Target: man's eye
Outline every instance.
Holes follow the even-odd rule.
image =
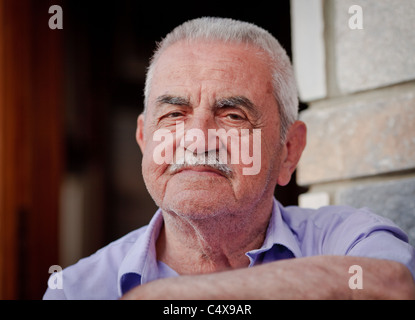
[[[174,118],[183,116],[183,113],[179,112],[172,112],[168,114],[165,116],[169,118]]]
[[[227,114],[226,116],[231,120],[244,120],[244,117],[240,116],[242,115],[236,114]]]

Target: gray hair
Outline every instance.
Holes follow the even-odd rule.
[[[267,31],[253,24],[226,18],[204,17],[188,21],[177,27],[172,31],[159,43],[150,63],[147,73],[144,94],[144,114],[147,108],[149,94],[154,71],[154,67],[157,61],[166,48],[179,41],[184,40],[190,41],[202,39],[209,40],[217,40],[225,42],[243,43],[253,45],[266,52],[269,56],[271,60],[271,69],[273,76],[273,82],[274,96],[277,102],[281,125],[281,137],[284,141],[287,132],[291,124],[297,120],[298,116],[298,100],[296,84],[292,66],[286,52],[275,38]]]

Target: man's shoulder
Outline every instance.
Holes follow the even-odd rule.
[[[292,206],[282,207],[281,212],[284,219],[286,221],[294,228],[300,228],[308,223],[313,223],[318,228],[324,228],[335,222],[340,223],[348,220],[349,219],[354,219],[365,220],[369,222],[391,222],[391,221],[376,214],[367,208],[358,208],[342,205],[331,205],[313,209],[315,208],[304,208],[296,206]]]
[[[119,255],[123,256],[130,250],[131,246],[135,244],[145,232],[149,225],[144,226],[139,228],[131,231],[125,235],[118,239],[113,241],[104,247],[100,249],[90,256],[90,257],[109,254],[110,255]]]
[[[295,206],[290,206],[281,208],[281,213],[284,220],[288,225],[296,236],[303,250],[310,254],[345,254],[359,241],[369,236],[374,232],[386,232],[390,233],[407,242],[407,238],[404,232],[390,220],[374,213],[369,208],[355,208],[348,206],[326,206],[316,209],[302,208]]]
[[[63,291],[59,292],[55,290],[48,289],[43,299],[51,299],[58,298],[63,296],[67,299],[106,299],[117,298],[118,294],[117,289],[117,283],[118,271],[121,264],[125,257],[134,245],[140,240],[148,226],[145,226],[138,229],[134,230],[122,237],[110,243],[89,256],[81,259],[76,263],[64,269],[62,273],[63,279]],[[93,293],[93,297],[86,296]]]
[[[375,213],[366,207],[356,208],[344,205],[330,205],[314,209],[312,208],[303,208],[296,206],[281,207],[281,213],[285,221],[292,227],[296,229],[304,226],[308,223],[312,223],[317,228],[327,228],[340,223],[349,222],[358,224],[362,223],[369,224],[383,224],[391,226],[396,226],[390,219],[381,216]]]
[[[67,268],[73,268],[80,267],[84,265],[93,265],[98,263],[102,260],[108,260],[109,266],[107,263],[106,268],[108,268],[111,264],[115,266],[119,265],[122,261],[122,260],[131,248],[140,238],[144,233],[148,226],[144,226],[132,231],[120,238],[110,243],[89,256],[81,259],[75,264]]]

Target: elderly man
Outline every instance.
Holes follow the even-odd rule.
[[[266,31],[252,24],[228,19],[202,18],[187,22],[173,30],[159,45],[148,70],[145,92],[145,112],[138,117],[136,138],[143,154],[143,176],[149,192],[159,208],[148,226],[136,230],[63,271],[63,289],[47,290],[44,299],[116,299],[121,297],[135,299],[285,299],[414,298],[415,250],[407,242],[407,236],[393,223],[366,210],[335,206],[315,210],[281,206],[273,195],[276,184],[287,185],[306,145],[306,126],[296,118],[298,103],[292,69],[288,57],[277,41]]]

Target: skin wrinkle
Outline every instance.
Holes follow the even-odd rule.
[[[213,45],[218,42],[230,45],[235,44],[239,44],[242,50],[250,51],[254,48],[254,53],[261,62],[268,65],[268,67],[272,73],[272,81],[268,83],[267,95],[271,91],[275,98],[278,112],[282,118],[281,135],[284,139],[291,124],[298,120],[298,98],[292,99],[296,95],[296,91],[290,62],[285,51],[280,45],[275,43],[272,36],[261,30],[257,36],[250,35],[246,37],[237,33],[235,35],[222,37],[220,31],[219,36],[214,34],[208,35],[196,32],[193,36],[185,35],[180,32],[163,40],[158,46],[157,51],[151,60],[152,62],[147,77],[145,92],[145,112],[148,104],[149,98],[148,98],[154,72],[154,66],[165,51],[172,45],[178,42],[181,42],[191,46],[200,42]],[[241,61],[241,57],[235,55],[233,59]],[[246,68],[254,68],[253,64]]]
[[[212,109],[222,109],[231,107],[238,108],[239,106],[244,110],[249,111],[252,115],[252,119],[248,119],[251,124],[253,129],[261,129],[264,125],[259,112],[257,111],[259,108],[247,98],[243,96],[230,96],[221,98],[220,98],[213,103]],[[189,99],[190,98],[164,94],[156,99],[156,107],[158,111],[157,115],[163,112],[160,111],[164,104],[169,105],[174,105],[179,106],[190,107],[194,108]],[[252,131],[249,132],[252,134]]]
[[[213,241],[210,239],[205,237],[206,234],[199,233],[199,229],[193,220],[186,220],[192,228],[195,235],[190,234],[188,238],[189,241],[183,243],[188,249],[192,250],[194,246],[194,240],[195,238],[202,249],[198,254],[201,259],[208,264],[203,267],[204,268],[197,269],[196,273],[207,273],[215,271],[218,271],[218,268],[216,267],[214,262],[218,252],[220,253],[223,251],[218,251],[216,247],[209,245]],[[219,270],[235,267],[232,263],[228,256],[232,256],[233,253],[221,255],[225,260],[225,268],[221,267]],[[254,234],[253,238],[259,238],[258,243],[262,243],[265,236],[263,232],[263,226],[257,228],[256,232]],[[182,272],[181,274],[192,274],[196,270],[192,270]],[[180,228],[183,227],[182,223],[177,223],[176,226]],[[216,234],[216,230],[213,230],[214,226],[212,226],[212,234]],[[249,262],[247,257],[243,254],[243,259]],[[169,223],[175,223],[173,218],[173,221],[169,220],[168,219]],[[228,227],[230,232],[235,232]],[[216,240],[218,240],[223,243],[220,238]],[[158,247],[157,250],[163,250]],[[267,223],[266,228],[269,227]]]

